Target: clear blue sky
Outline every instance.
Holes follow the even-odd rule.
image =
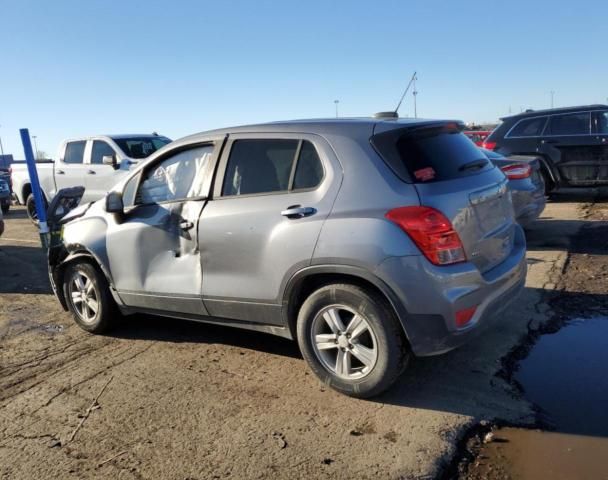
[[[448,117],[477,122],[494,121],[512,109],[548,107],[554,89],[556,106],[606,102],[608,95],[607,29],[608,5],[606,1],[349,1],[202,1],[0,0],[0,133],[6,152],[24,157],[17,130],[27,126],[38,139],[39,148],[54,156],[59,142],[66,137],[102,133],[159,132],[173,138],[216,127],[272,120],[333,116],[335,99],[339,99],[341,115],[364,115],[394,107],[413,71],[418,69],[418,110],[421,117]],[[413,115],[411,95],[399,113]]]

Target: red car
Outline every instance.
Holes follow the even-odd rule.
[[[478,146],[482,146],[483,141],[490,135],[491,131],[480,130],[477,130],[473,131],[464,131],[463,133],[469,138]]]

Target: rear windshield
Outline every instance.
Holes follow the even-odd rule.
[[[398,177],[407,182],[432,182],[448,180],[479,173],[493,167],[486,157],[473,142],[464,135],[457,126],[440,125],[422,128],[393,130],[373,136],[371,142],[381,156]]]
[[[142,159],[147,157],[165,145],[171,142],[171,140],[165,137],[159,136],[150,136],[147,137],[112,138],[114,141],[125,154],[128,157],[134,159]]]

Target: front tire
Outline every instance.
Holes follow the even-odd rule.
[[[78,262],[68,266],[63,277],[63,291],[69,309],[78,325],[85,330],[92,333],[103,333],[110,329],[116,321],[119,315],[118,309],[110,292],[109,287],[104,275],[89,262]]]
[[[30,193],[26,199],[26,207],[27,215],[34,225],[38,225],[38,216],[35,204],[35,201],[33,193]],[[45,199],[43,197],[43,202],[44,208],[48,208],[48,206]]]
[[[391,307],[385,299],[376,293],[351,284],[331,284],[317,290],[308,297],[301,307],[297,321],[297,337],[302,354],[315,374],[322,382],[347,395],[360,398],[368,398],[379,394],[389,388],[406,367],[411,355],[406,348],[402,330]]]

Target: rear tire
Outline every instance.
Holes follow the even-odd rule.
[[[385,299],[376,293],[351,284],[331,284],[318,289],[307,298],[300,309],[297,321],[297,337],[302,354],[317,377],[325,384],[340,392],[353,397],[366,398],[377,395],[389,388],[406,367],[411,355],[406,347],[402,329],[391,307]]]
[[[79,262],[68,265],[63,276],[63,292],[69,309],[78,325],[86,331],[98,334],[108,331],[116,322],[120,315],[115,302],[110,292],[106,277],[89,262]]]

